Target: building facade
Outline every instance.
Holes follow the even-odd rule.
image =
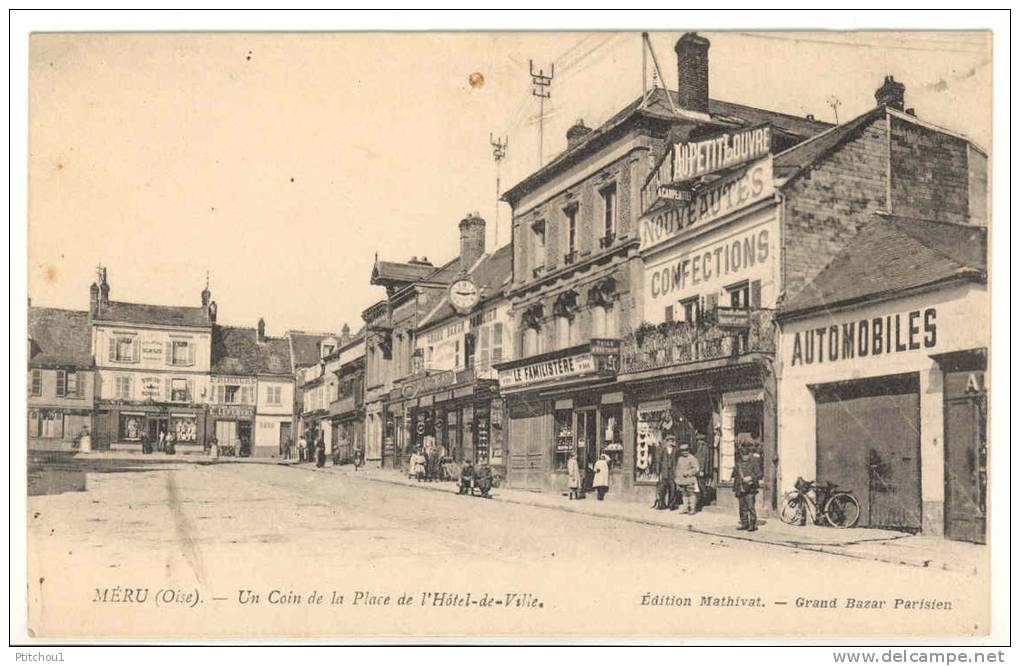
[[[210,372],[212,332],[216,317],[216,306],[207,287],[201,294],[201,305],[197,307],[149,305],[110,301],[106,270],[102,268],[99,281],[90,288],[90,307],[93,353],[96,359],[95,441],[97,446],[141,452],[144,439],[151,442],[157,451],[161,441],[172,439],[178,452],[202,452],[208,439],[206,404],[211,400],[211,376]]]
[[[42,450],[72,450],[85,430],[93,431],[92,419],[95,393],[95,375],[91,344],[89,312],[51,308],[30,307],[28,313],[28,448]]]
[[[339,464],[345,464],[352,461],[356,450],[365,453],[365,430],[366,426],[365,407],[365,328],[352,335],[347,324],[342,327],[340,345],[336,353],[336,365],[333,371],[336,379],[336,388],[331,400],[329,411],[331,418],[333,439],[331,446],[334,461]]]

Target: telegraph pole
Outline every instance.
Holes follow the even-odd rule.
[[[833,110],[835,118],[835,122],[838,126],[839,123],[838,116],[838,108],[841,104],[839,98],[834,95],[827,98],[827,103]]]
[[[539,166],[541,167],[544,161],[543,155],[544,139],[544,100],[551,98],[551,92],[549,89],[554,76],[554,63],[550,65],[550,71],[547,76],[541,68],[537,72],[534,70],[533,61],[529,60],[529,69],[533,84],[532,95],[539,98]]]
[[[496,202],[495,225],[495,248],[499,250],[499,238],[498,234],[499,228],[499,212],[500,182],[500,163],[505,158],[508,145],[508,137],[504,136],[502,139],[494,138],[490,131],[490,142],[496,167]]]

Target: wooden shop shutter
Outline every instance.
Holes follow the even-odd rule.
[[[761,280],[755,280],[750,283],[750,308],[761,308]]]

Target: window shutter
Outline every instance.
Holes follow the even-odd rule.
[[[29,432],[31,436],[38,437],[39,435],[39,413],[32,409],[29,413]]]
[[[187,357],[189,366],[193,366],[195,363],[195,346],[193,343],[189,342],[187,346]]]
[[[706,311],[713,311],[717,309],[718,305],[718,293],[713,293],[706,296]]]
[[[56,414],[54,422],[54,436],[57,438],[63,438],[64,434],[64,415],[60,414]]]
[[[221,404],[225,402],[225,386],[221,384],[216,386],[216,402]]]
[[[133,395],[132,388],[133,378],[129,376],[124,378],[126,391],[125,399],[131,399]]]
[[[56,395],[59,397],[64,397],[66,394],[66,371],[62,370],[57,370],[56,375]]]
[[[193,379],[186,379],[186,400],[190,403],[193,399]]]
[[[165,342],[165,362],[168,366],[173,364],[173,353],[172,351],[173,345],[171,341],[167,341],[169,342]]]
[[[117,361],[117,339],[112,336],[109,339],[109,361]]]
[[[132,362],[138,363],[140,359],[140,339],[137,337],[132,340]]]
[[[166,395],[166,400],[170,401],[172,397],[172,391],[173,379],[168,377],[165,381]]]
[[[755,308],[761,308],[761,280],[756,280],[751,282],[750,287],[750,307]]]
[[[665,322],[672,322],[674,319],[674,306],[670,305],[665,308]]]
[[[242,388],[242,402],[247,405],[252,403],[252,390],[250,386],[246,386]]]

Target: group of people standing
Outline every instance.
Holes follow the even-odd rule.
[[[606,454],[602,454],[590,465],[586,463],[583,471],[578,462],[578,457],[576,453],[571,453],[567,463],[569,494],[569,499],[584,499],[587,492],[594,490],[598,501],[602,501],[608,492],[610,484],[609,463],[609,458]]]
[[[446,454],[445,447],[433,445],[419,447],[412,453],[409,462],[409,476],[419,481],[439,481],[444,479],[444,464],[446,460]]]
[[[169,455],[175,453],[176,441],[176,437],[173,431],[166,431],[161,429],[154,441],[144,429],[141,435],[142,454],[150,454],[155,451],[159,452],[163,452]]]

